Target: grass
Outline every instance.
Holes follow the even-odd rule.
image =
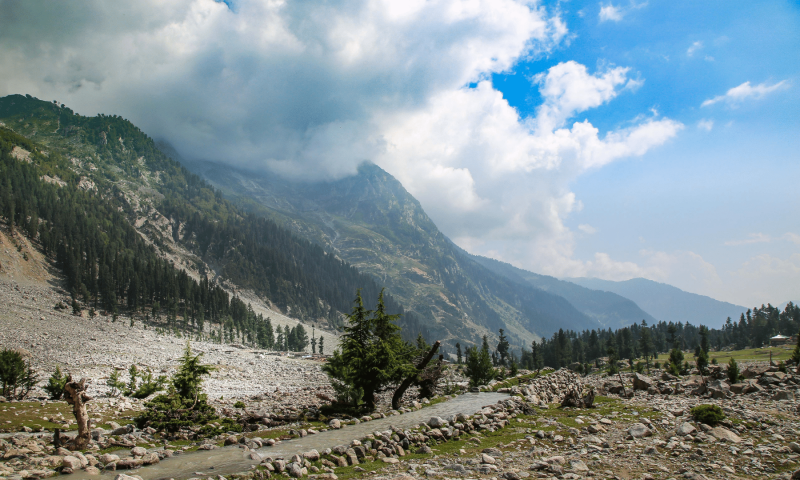
[[[45,404],[37,401],[25,401],[21,402],[9,402],[0,404],[0,432],[19,432],[24,427],[28,427],[36,431],[53,431],[57,428],[64,430],[77,430],[77,424],[72,424],[66,428],[60,423],[53,422],[52,419],[73,420],[72,407],[63,401],[49,401]],[[132,417],[136,415],[137,411],[127,411],[110,413],[90,409],[89,414],[92,419],[101,418],[101,422],[95,424],[100,427],[109,428],[109,422],[114,421],[121,425],[132,423]],[[41,420],[45,416],[49,421]]]
[[[709,352],[709,360],[716,358],[719,364],[728,362],[730,358],[734,358],[737,362],[746,361],[770,361],[770,353],[772,353],[772,360],[776,362],[781,361],[785,361],[791,358],[794,345],[785,345],[781,346],[760,348],[754,348],[730,351],[713,351]],[[659,355],[656,361],[664,362],[669,360],[669,354],[665,353]],[[693,362],[693,353],[685,353],[685,360]]]

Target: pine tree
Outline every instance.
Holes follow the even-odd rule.
[[[465,374],[470,380],[470,386],[475,387],[488,384],[497,375],[497,371],[493,367],[491,357],[489,353],[488,340],[484,335],[482,345],[480,349],[474,346],[468,347],[466,351],[466,363]]]
[[[506,366],[508,362],[509,348],[509,343],[505,335],[503,329],[499,329],[499,340],[496,351],[498,356],[498,363],[503,366]]]

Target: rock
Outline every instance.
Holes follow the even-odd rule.
[[[131,454],[136,457],[140,457],[145,455],[146,453],[147,455],[147,451],[145,448],[141,447],[135,447],[131,449]]]
[[[302,467],[297,463],[292,462],[294,463],[289,463],[287,466],[287,472],[291,477],[295,478],[299,478],[303,476]]]
[[[89,475],[100,475],[101,471],[96,467],[92,466],[87,466],[85,469],[85,473]]]
[[[689,423],[687,422],[683,422],[676,430],[677,435],[682,436],[690,435],[691,434],[696,431],[695,427]]]
[[[774,396],[773,394],[772,400],[783,400],[794,401],[795,397],[794,393],[789,391],[783,390],[782,391],[778,391]]]
[[[133,469],[141,467],[144,463],[141,458],[134,459],[136,458],[125,458],[127,459],[122,459],[116,462],[116,467],[122,469]]]
[[[710,430],[708,433],[719,440],[723,440],[738,444],[742,441],[740,437],[729,430],[719,426]]]
[[[391,457],[385,457],[381,460],[385,463],[390,464],[394,464],[399,463],[399,460],[395,458]]]
[[[416,454],[430,454],[432,453],[432,449],[427,445],[424,445],[415,451]]]
[[[628,432],[633,438],[643,438],[652,435],[651,430],[641,423],[635,423],[629,427]]]
[[[224,445],[227,446],[234,445],[238,444],[238,439],[235,435],[231,435],[227,437],[226,437],[224,441]]]
[[[589,472],[589,468],[588,467],[583,461],[575,459],[571,459],[573,460],[570,460],[570,466],[572,471],[577,472],[585,473]]]
[[[133,476],[122,474],[117,474],[114,480],[141,480],[141,477],[137,476]]]
[[[341,427],[341,421],[338,419],[332,419],[328,424],[330,428],[336,429],[340,429]]]
[[[499,457],[503,455],[502,451],[496,448],[486,448],[481,452],[494,457]]]
[[[62,464],[64,468],[69,468],[73,470],[73,471],[78,470],[82,467],[81,461],[77,457],[70,455],[62,457]]]
[[[800,454],[800,444],[799,444],[795,442],[791,442],[788,446],[789,446],[790,450],[796,453]]]
[[[438,416],[436,417],[431,417],[428,422],[428,425],[433,428],[440,428],[448,426],[448,425],[447,421]]]
[[[492,465],[496,463],[496,462],[495,458],[485,453],[481,455],[481,463],[484,464],[488,464]]]
[[[277,473],[283,473],[286,469],[286,462],[282,460],[276,460],[272,462],[272,464],[274,468]]]
[[[155,453],[149,453],[142,456],[142,461],[144,465],[151,465],[156,464],[160,462],[160,458],[158,454],[154,452]]]
[[[318,461],[320,459],[320,455],[318,451],[316,449],[303,453],[303,457],[309,461],[312,462]]]
[[[633,378],[633,384],[634,390],[645,390],[645,391],[654,386],[652,379],[644,375],[638,373],[634,373]]]

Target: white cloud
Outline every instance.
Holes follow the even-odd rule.
[[[768,243],[772,241],[772,236],[761,233],[750,233],[746,239],[732,240],[724,242],[724,246],[735,246],[748,245],[758,243]]]
[[[622,20],[623,16],[621,9],[611,4],[606,5],[600,4],[601,6],[599,13],[599,18],[600,22],[611,21],[618,22]]]
[[[490,74],[511,70],[519,60],[546,53],[569,35],[564,21],[537,4],[523,0],[450,0],[397,2],[382,0],[284,2],[279,0],[240,0],[233,11],[213,0],[140,1],[109,6],[100,0],[78,3],[55,2],[42,9],[34,2],[0,2],[0,94],[26,93],[63,102],[82,114],[115,113],[130,119],[151,135],[168,139],[185,157],[207,159],[309,179],[336,178],[353,173],[360,162],[371,159],[397,177],[418,199],[443,232],[468,250],[514,261],[524,267],[553,274],[644,275],[649,270],[599,253],[587,263],[574,259],[575,235],[563,222],[582,205],[568,186],[582,173],[625,158],[639,156],[675,137],[684,125],[655,113],[631,120],[628,127],[603,132],[583,118],[576,117],[642,85],[627,67],[612,66],[592,73],[576,62],[562,62],[534,78],[544,101],[532,117],[524,119],[489,82]]]
[[[697,127],[702,130],[708,131],[712,130],[714,125],[714,121],[711,119],[701,119],[698,123]]]
[[[579,226],[578,224],[578,229],[587,234],[593,234],[597,232],[597,229],[587,224],[580,224]]]
[[[687,50],[687,56],[691,57],[695,54],[694,53],[703,48],[703,43],[700,41],[695,41]]]
[[[700,107],[706,107],[724,101],[732,105],[735,105],[747,99],[758,99],[768,94],[783,88],[788,88],[789,84],[784,80],[768,86],[766,82],[753,86],[748,81],[736,87],[729,89],[724,95],[720,95],[704,101]]]

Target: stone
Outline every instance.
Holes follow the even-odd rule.
[[[115,480],[141,480],[141,477],[122,474],[117,474],[114,479]]]
[[[303,453],[303,457],[309,461],[312,462],[318,461],[320,459],[320,455],[318,451],[315,449],[307,452]]]
[[[652,435],[651,431],[648,427],[641,423],[635,423],[629,427],[628,432],[633,438],[642,438],[647,437]]]
[[[283,473],[286,469],[286,462],[283,460],[276,460],[272,462],[272,464],[275,470],[275,472],[279,473]]]
[[[158,454],[154,452],[153,453],[149,453],[142,456],[142,461],[144,465],[151,465],[156,464],[160,462],[160,458]]]
[[[62,457],[62,464],[64,468],[69,468],[74,471],[82,468],[81,462],[77,457],[70,455]]]
[[[302,467],[297,463],[292,462],[287,465],[287,472],[291,477],[295,478],[299,478],[303,476]]]
[[[122,469],[133,469],[141,467],[145,462],[140,458],[125,458],[127,459],[122,459],[116,462],[116,467]]]
[[[231,435],[227,437],[226,437],[224,441],[224,445],[227,446],[234,445],[238,444],[238,439],[235,435]]]
[[[585,473],[589,472],[589,469],[585,462],[581,461],[583,460],[572,459],[571,461],[570,459],[570,467],[572,471],[577,472]]]
[[[427,445],[424,445],[418,449],[417,450],[415,453],[418,454],[430,454],[432,453],[432,449]]]
[[[485,453],[481,455],[481,463],[484,464],[488,464],[492,465],[496,463],[496,462],[495,458]]]
[[[691,424],[687,422],[683,422],[676,430],[676,433],[680,436],[684,436],[689,435],[696,431],[695,427]]]
[[[772,400],[781,400],[794,401],[795,397],[794,393],[789,391],[784,390],[776,392],[774,396],[773,394]]]
[[[496,448],[486,448],[481,452],[494,457],[499,457],[503,455],[502,451]]]
[[[389,457],[385,457],[381,460],[385,463],[390,464],[394,464],[399,463],[399,460],[397,458]]]
[[[92,466],[87,466],[85,469],[85,473],[89,475],[100,475],[101,471],[96,467]]]
[[[330,428],[336,429],[340,429],[341,427],[341,421],[338,419],[332,419],[328,424]]]
[[[723,427],[718,426],[711,429],[708,433],[719,440],[723,440],[738,444],[743,440],[737,435]]]
[[[800,444],[799,444],[795,442],[791,442],[788,446],[792,452],[800,454]]]
[[[645,390],[645,391],[654,386],[652,379],[644,375],[638,373],[634,373],[633,378],[633,384],[634,390]]]
[[[428,422],[428,425],[433,428],[440,428],[448,426],[448,422],[440,417],[436,416],[435,417],[431,417]]]
[[[145,455],[147,452],[146,448],[140,447],[135,447],[131,449],[131,454],[136,457],[140,457]]]

